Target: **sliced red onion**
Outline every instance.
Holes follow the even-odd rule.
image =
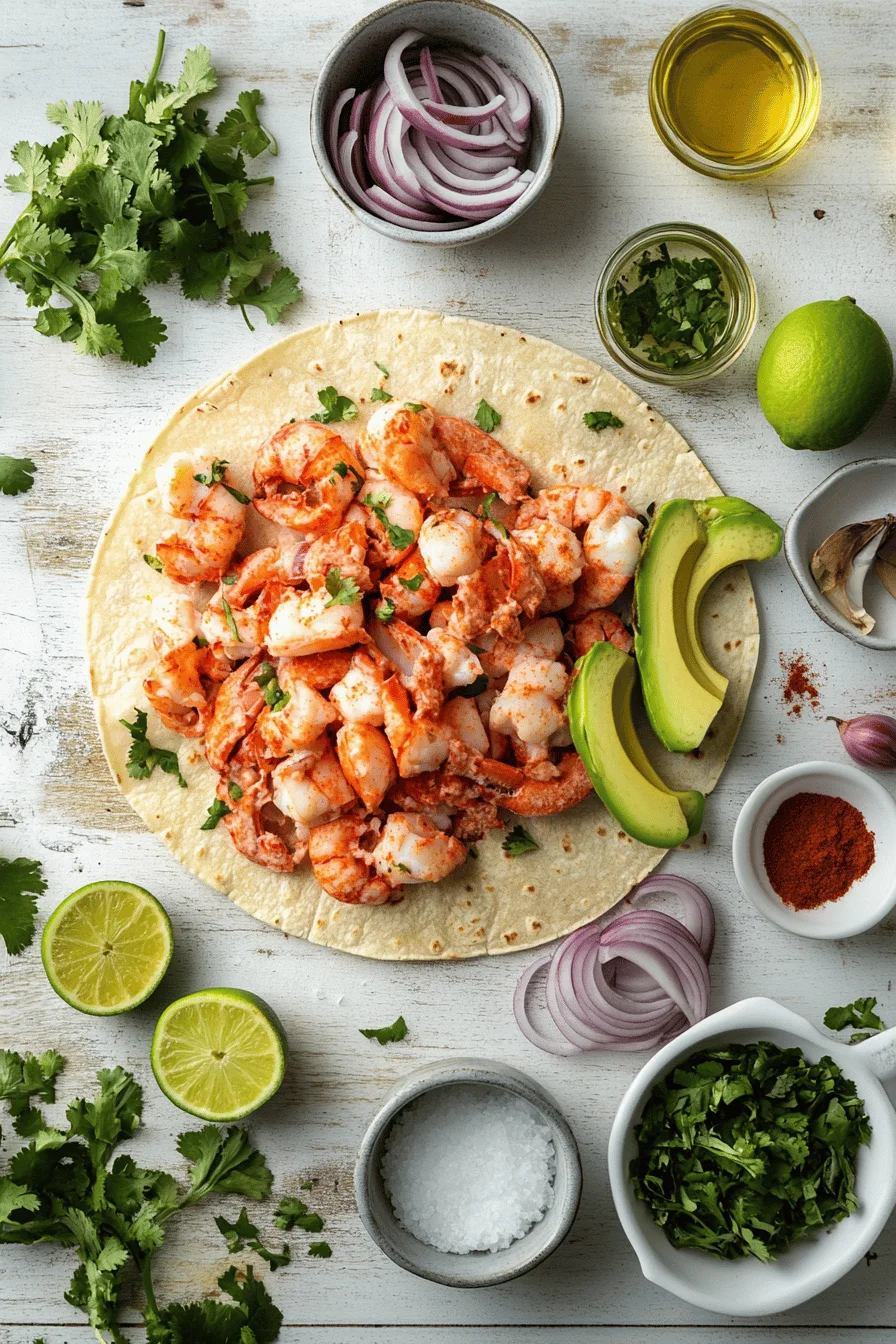
[[[495,189],[514,181],[521,176],[520,170],[514,167],[508,167],[488,177],[474,175],[472,170],[450,165],[450,160],[444,160],[437,152],[439,147],[431,144],[421,133],[412,130],[410,139],[421,160],[435,177],[447,186],[463,192],[480,193]]]
[[[656,875],[645,880],[626,898],[632,902],[659,892],[676,897],[684,906],[684,917],[674,918],[663,910],[641,907],[580,929],[562,941],[551,955],[541,957],[520,977],[514,997],[514,1011],[519,1027],[528,1040],[542,1050],[562,1056],[597,1049],[635,1051],[655,1048],[707,1015],[710,989],[708,962],[714,939],[714,916],[707,897],[693,882],[670,875]],[[527,999],[534,977],[545,971],[545,997],[551,1029],[547,1032],[534,1021]]]
[[[341,119],[344,109],[355,97],[356,91],[353,87],[345,90],[339,94],[332,108],[328,124],[327,139],[328,152],[335,167],[338,161],[339,133]]]
[[[426,84],[429,97],[436,100],[442,100],[443,96],[440,84],[433,63],[430,46],[424,46],[420,53],[420,69]]]
[[[429,98],[423,100],[423,106],[435,117],[449,125],[461,126],[478,124],[491,119],[505,105],[506,99],[499,93],[487,103],[480,106],[461,106],[437,102]]]
[[[433,138],[462,147],[496,148],[504,142],[505,137],[501,131],[479,136],[454,128],[447,127],[426,110],[412,87],[402,59],[405,50],[423,39],[425,35],[417,30],[410,29],[395,39],[386,54],[384,65],[384,76],[394,101],[410,124],[428,132]]]

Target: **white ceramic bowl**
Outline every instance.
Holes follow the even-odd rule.
[[[766,778],[747,799],[736,822],[733,839],[733,866],[741,891],[763,915],[783,929],[816,939],[836,939],[854,936],[874,926],[896,906],[896,802],[884,786],[868,774],[849,764],[814,761],[788,767]],[[839,899],[810,910],[797,910],[784,903],[769,884],[762,855],[765,831],[782,802],[801,791],[841,797],[861,811],[875,838],[875,859],[869,871]]]
[[[613,1124],[608,1149],[609,1174],[616,1211],[646,1278],[695,1306],[727,1316],[760,1316],[791,1309],[828,1288],[858,1263],[875,1242],[896,1204],[896,1113],[880,1081],[896,1076],[896,1028],[853,1047],[824,1037],[804,1019],[769,999],[752,997],[705,1019],[658,1052],[636,1077],[622,1101]],[[651,1088],[684,1058],[700,1048],[765,1039],[783,1047],[799,1047],[812,1062],[828,1054],[856,1084],[872,1126],[871,1145],[860,1150],[856,1168],[857,1211],[814,1239],[795,1243],[775,1261],[764,1265],[753,1258],[727,1262],[697,1250],[674,1249],[644,1203],[635,1196],[629,1177],[629,1164],[638,1151],[634,1131]]]
[[[811,558],[818,546],[838,528],[849,523],[867,521],[896,511],[896,458],[862,460],[843,466],[828,477],[800,503],[792,515],[785,532],[784,549],[790,567],[806,599],[816,614],[832,628],[857,643],[879,650],[896,649],[896,601],[872,574],[865,583],[865,606],[877,623],[868,635],[863,634],[841,615],[820,593],[811,574]]]
[[[543,192],[551,173],[564,119],[563,96],[555,68],[540,42],[524,24],[512,15],[483,0],[396,0],[362,19],[343,35],[321,68],[311,103],[311,143],[319,169],[330,187],[350,211],[366,225],[395,240],[436,247],[466,245],[492,237],[520,217]],[[526,85],[532,100],[532,135],[529,165],[535,176],[522,196],[496,217],[445,231],[429,232],[398,226],[363,209],[345,191],[330,162],[326,146],[327,121],[336,96],[347,87],[365,88],[382,77],[384,55],[392,41],[408,28],[420,29],[437,43],[464,46],[476,53],[486,52],[508,66]]]
[[[358,1211],[369,1235],[396,1264],[420,1277],[458,1288],[492,1286],[519,1277],[540,1263],[561,1244],[574,1222],[581,1195],[582,1174],[577,1144],[568,1123],[549,1094],[522,1072],[497,1061],[465,1058],[425,1065],[402,1078],[388,1093],[364,1136],[356,1162],[354,1180]],[[386,1138],[394,1120],[407,1105],[429,1091],[461,1083],[501,1088],[530,1103],[552,1130],[556,1161],[553,1204],[527,1234],[502,1251],[461,1254],[447,1253],[418,1240],[397,1221],[381,1175],[381,1164]]]

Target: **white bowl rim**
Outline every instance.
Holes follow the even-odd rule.
[[[519,18],[487,0],[451,0],[454,6],[484,11],[511,26],[530,44],[543,65],[556,109],[556,126],[550,141],[545,145],[540,163],[527,190],[500,214],[479,223],[435,233],[398,226],[365,210],[346,192],[334,170],[327,153],[324,134],[323,91],[334,64],[348,46],[357,39],[372,22],[384,16],[426,0],[392,0],[361,18],[343,34],[325,60],[317,76],[310,106],[310,135],[312,150],[319,169],[326,182],[350,212],[379,233],[398,241],[435,246],[457,246],[491,237],[511,224],[532,205],[543,192],[552,173],[555,156],[564,127],[565,107],[563,92],[555,66],[540,40]]]
[[[876,800],[885,811],[889,811],[896,834],[896,800],[880,782],[854,765],[844,762],[813,760],[792,765],[767,776],[752,791],[743,805],[736,821],[732,841],[732,860],[736,878],[741,891],[760,913],[786,931],[814,939],[833,940],[856,936],[875,926],[896,906],[896,873],[893,879],[889,896],[864,917],[860,916],[845,929],[841,922],[838,927],[826,930],[819,924],[797,927],[800,911],[792,911],[781,901],[780,908],[762,892],[758,895],[750,855],[751,841],[757,816],[763,804],[779,790],[793,780],[813,774],[824,774],[835,780],[847,780]],[[876,848],[874,864],[880,862],[883,856]],[[848,892],[835,904],[842,910],[841,901],[848,898]],[[825,910],[822,906],[813,913]]]
[[[807,564],[799,554],[796,547],[796,532],[806,512],[841,478],[871,468],[896,468],[896,458],[876,456],[857,460],[838,467],[809,492],[794,509],[784,531],[784,552],[789,566],[807,602],[817,616],[836,632],[865,647],[881,651],[896,649],[896,638],[885,639],[871,631],[867,636],[850,625],[822,596],[816,588]]]

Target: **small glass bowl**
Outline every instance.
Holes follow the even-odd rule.
[[[779,11],[757,0],[751,0],[747,5],[718,4],[693,14],[677,25],[669,34],[658,51],[652,70],[649,85],[649,107],[654,126],[663,143],[682,163],[703,174],[726,180],[744,180],[765,175],[789,160],[805,144],[816,124],[821,102],[821,76],[812,48],[798,27]],[[788,134],[764,157],[738,162],[703,154],[680,134],[668,101],[668,76],[676,58],[708,17],[718,15],[721,20],[738,17],[745,11],[753,11],[766,21],[785,49],[799,84],[799,106]]]
[[[649,227],[631,236],[610,256],[598,279],[595,292],[595,316],[599,334],[608,352],[629,373],[652,382],[667,385],[687,385],[713,377],[730,367],[743,351],[751,338],[757,320],[757,297],[752,275],[741,254],[719,234],[697,225],[685,223],[668,223]],[[625,343],[610,318],[609,301],[616,284],[638,261],[644,251],[655,247],[666,242],[674,256],[677,248],[691,255],[709,256],[720,268],[730,309],[728,323],[711,352],[682,367],[671,369],[647,360]]]

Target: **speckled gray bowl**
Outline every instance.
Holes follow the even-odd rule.
[[[550,1096],[525,1074],[500,1062],[471,1058],[429,1064],[411,1072],[393,1086],[371,1123],[359,1149],[354,1176],[356,1200],[360,1216],[371,1238],[396,1264],[418,1276],[453,1287],[490,1287],[521,1276],[549,1256],[566,1237],[576,1216],[581,1193],[582,1176],[578,1146],[569,1125]],[[504,1089],[530,1103],[552,1130],[557,1168],[554,1180],[555,1201],[542,1219],[507,1249],[495,1252],[474,1252],[464,1255],[443,1252],[416,1239],[397,1220],[383,1183],[380,1168],[386,1137],[396,1117],[412,1101],[431,1090],[458,1084],[476,1084]]]
[[[311,103],[311,143],[321,174],[346,207],[368,226],[393,239],[437,247],[465,245],[490,238],[519,218],[537,199],[548,182],[563,125],[564,111],[562,92],[554,66],[536,37],[516,18],[484,0],[396,0],[364,18],[345,33],[322,66]],[[532,144],[529,163],[535,177],[524,194],[499,215],[482,222],[434,233],[398,226],[363,209],[344,190],[330,162],[326,147],[326,122],[336,97],[347,87],[365,88],[382,77],[384,55],[392,41],[408,28],[420,29],[437,44],[461,45],[476,53],[487,52],[506,65],[526,84],[532,99]]]

